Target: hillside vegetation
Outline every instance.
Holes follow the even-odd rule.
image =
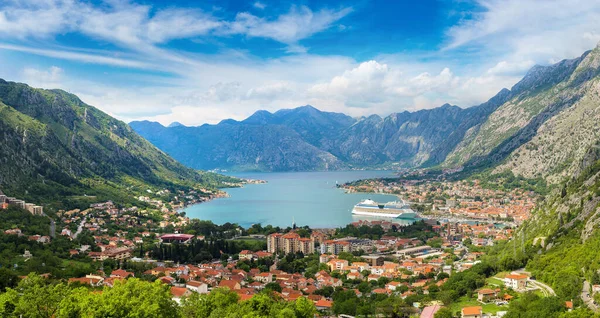
[[[0,187],[6,194],[39,203],[59,201],[65,203],[70,197],[87,195],[98,196],[102,199],[127,200],[132,194],[144,192],[148,189],[170,189],[215,188],[230,178],[210,173],[202,172],[185,167],[146,141],[124,123],[83,102],[76,96],[60,90],[47,90],[31,88],[27,85],[0,80],[0,138],[2,146],[0,153]]]

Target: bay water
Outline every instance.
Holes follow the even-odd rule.
[[[294,221],[299,226],[307,225],[313,228],[330,228],[341,227],[360,219],[372,220],[375,218],[352,216],[351,211],[353,206],[362,200],[369,199],[384,203],[397,200],[397,196],[384,194],[356,193],[347,193],[342,189],[336,188],[336,182],[341,184],[345,182],[361,179],[387,177],[394,177],[393,171],[330,171],[326,172],[296,172],[274,173],[243,173],[231,174],[237,177],[264,180],[269,183],[263,184],[250,184],[240,188],[224,189],[231,197],[217,199],[204,203],[189,206],[184,209],[188,217],[206,220],[210,220],[216,224],[222,224],[227,222],[236,223],[244,227],[248,227],[259,222],[264,226],[269,224],[282,227],[291,226]],[[411,220],[394,220],[394,222],[404,224],[411,223]]]

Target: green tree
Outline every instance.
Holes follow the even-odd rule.
[[[301,318],[312,318],[316,312],[316,308],[312,302],[308,299],[304,297],[299,297],[295,302],[294,306],[294,310],[296,314],[296,317]]]
[[[124,281],[116,281],[112,288],[105,287],[101,294],[92,294],[96,296],[93,301],[95,305],[94,312],[94,316],[109,317],[179,317],[179,313],[177,305],[171,298],[169,287],[159,281],[152,283],[148,283],[135,278],[131,278]]]
[[[440,309],[435,313],[434,318],[453,318],[453,316],[452,311],[448,308],[444,307]]]

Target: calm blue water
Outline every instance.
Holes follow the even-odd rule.
[[[191,206],[184,209],[188,217],[212,221],[217,224],[222,224],[227,222],[236,223],[244,227],[258,223],[284,227],[290,226],[294,219],[299,226],[309,225],[311,228],[344,226],[360,218],[351,214],[352,207],[360,201],[369,198],[379,202],[385,202],[397,200],[395,196],[389,195],[356,193],[347,194],[342,190],[335,187],[336,181],[340,183],[359,179],[394,176],[390,171],[335,171],[333,172],[299,172],[277,173],[244,173],[234,174],[238,177],[266,180],[268,184],[248,185],[243,188],[226,189],[231,197]],[[366,216],[359,219],[368,219]]]

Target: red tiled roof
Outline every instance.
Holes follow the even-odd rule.
[[[473,306],[471,307],[466,307],[462,308],[462,314],[465,315],[477,315],[482,314],[482,307],[480,306]]]
[[[315,302],[315,306],[318,307],[332,308],[333,303],[334,302],[326,300],[322,298],[322,299],[319,300]]]

